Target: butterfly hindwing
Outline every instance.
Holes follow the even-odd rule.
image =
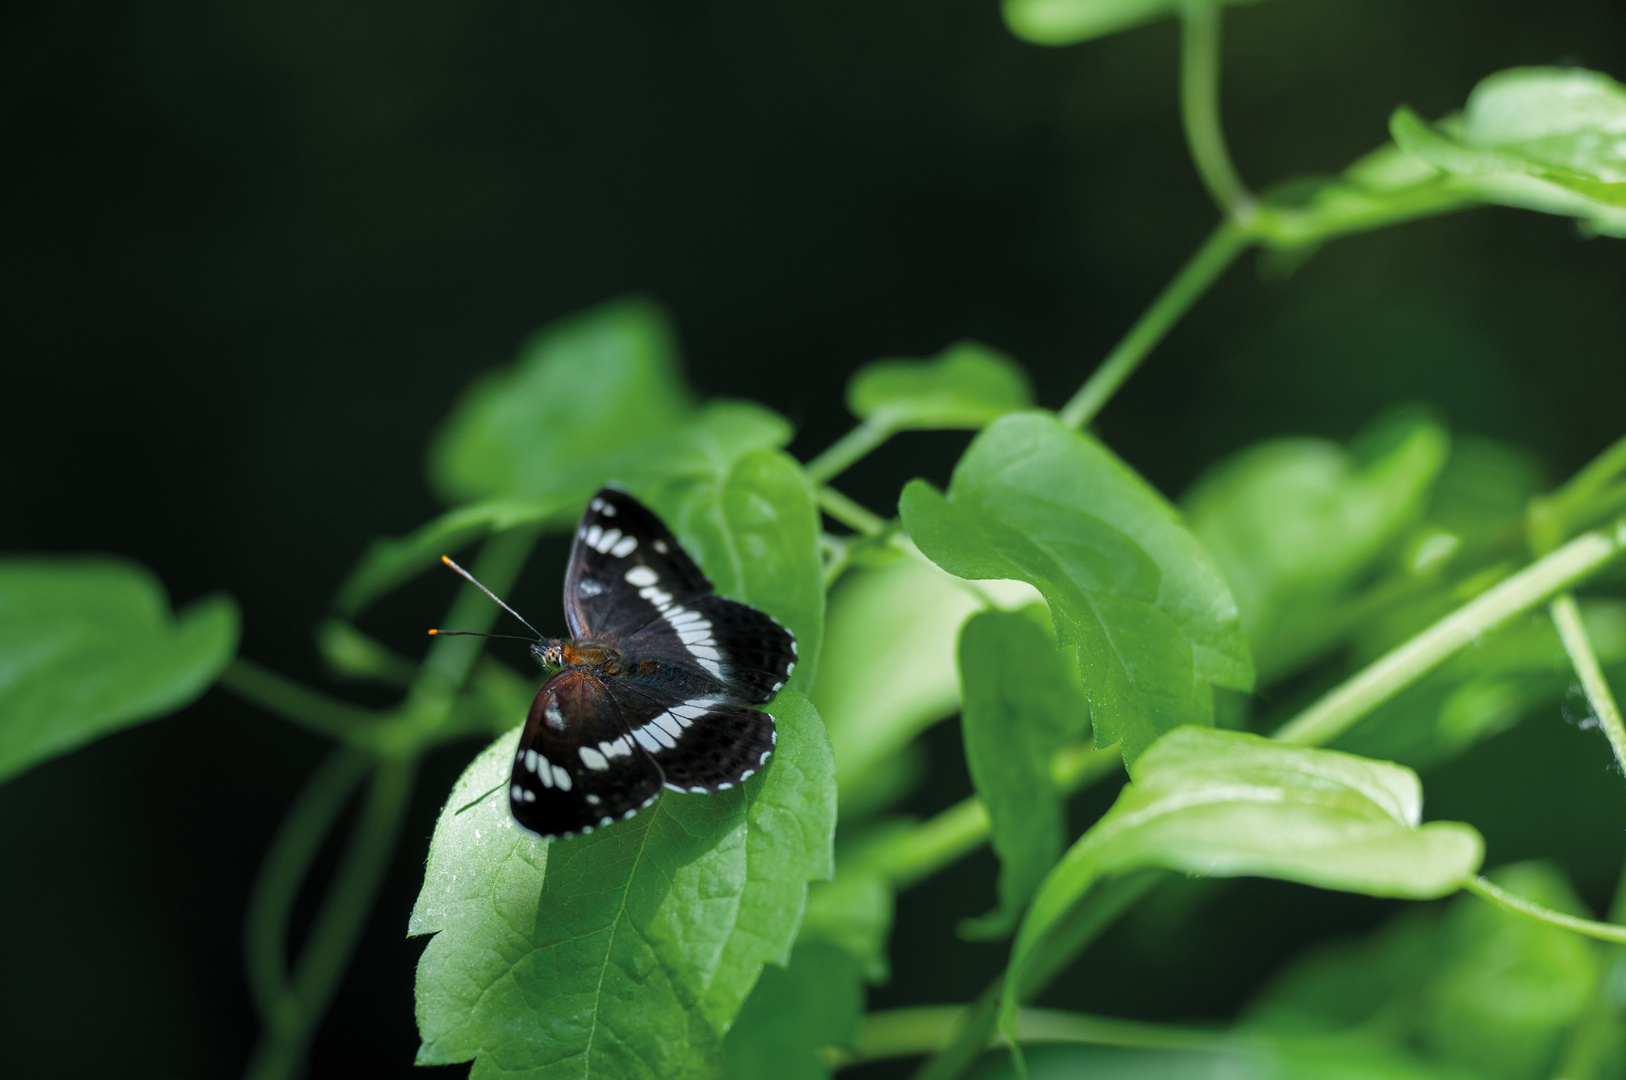
[[[713,591],[709,581],[657,516],[632,497],[610,487],[595,494],[578,527],[565,582],[565,613],[572,636],[578,639],[633,633],[658,615],[661,605],[681,602]]]
[[[518,823],[547,838],[581,834],[633,815],[654,801],[663,788],[663,771],[629,734],[629,723],[642,724],[660,711],[659,704],[581,671],[567,669],[545,682],[533,703],[517,747],[509,791],[511,810]]]
[[[725,790],[742,783],[767,763],[777,740],[774,720],[770,715],[715,696],[700,696],[674,702],[631,730],[631,736],[660,768],[667,788],[698,794]]]

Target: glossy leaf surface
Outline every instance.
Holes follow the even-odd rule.
[[[892,430],[943,428],[980,428],[1003,414],[1031,406],[1031,394],[1025,374],[1008,356],[977,343],[963,342],[950,347],[933,360],[882,360],[867,365],[854,374],[847,387],[848,408],[857,416]]]

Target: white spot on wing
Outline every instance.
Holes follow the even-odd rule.
[[[521,800],[525,792],[524,788],[517,784],[511,786],[510,792],[512,800]]]
[[[595,497],[590,504],[591,511],[602,512],[606,505],[605,501],[601,498]]]
[[[568,773],[561,767],[553,765],[552,770],[555,783],[560,790],[565,791],[569,791],[572,786],[572,781]]]
[[[617,509],[612,503],[604,502],[599,511],[606,517],[614,517],[617,513]]]
[[[584,764],[590,769],[597,771],[603,771],[609,769],[609,763],[603,754],[595,748],[581,745],[578,749],[579,755]]]
[[[623,536],[613,547],[610,553],[617,558],[623,558],[631,554],[637,548],[637,539],[631,536]]]
[[[583,538],[585,543],[589,546],[597,548],[603,534],[602,527],[594,523],[588,530]]]
[[[660,750],[660,745],[656,740],[643,726],[632,732],[632,736],[645,751],[652,754]]]
[[[672,599],[671,594],[664,592],[655,585],[640,589],[640,595],[658,608],[664,609]]]
[[[640,588],[653,585],[658,581],[658,576],[649,566],[635,565],[627,570],[624,575],[625,580],[630,584]]]
[[[673,746],[686,724],[668,713],[664,712],[654,717],[649,723],[657,727],[673,740]]]
[[[653,544],[654,549],[659,553],[663,555],[669,553],[669,548],[665,541],[660,539],[656,539]]]
[[[597,794],[588,794],[584,797],[589,805],[599,805],[602,800]]]
[[[525,752],[525,768],[532,773],[536,773],[539,755],[533,750],[529,750]]]
[[[594,579],[585,578],[578,583],[577,592],[580,597],[587,598],[599,595],[607,591],[606,586]]]
[[[537,797],[535,792],[531,790],[525,790],[524,795],[524,801],[528,803],[535,802]]]
[[[628,737],[624,735],[613,741],[600,741],[599,750],[607,758],[631,755],[632,745]]]
[[[622,535],[619,529],[613,528],[602,533],[597,542],[592,545],[601,553],[608,552],[613,545],[620,539]]]

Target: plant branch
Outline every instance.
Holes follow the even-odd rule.
[[[369,796],[344,855],[335,882],[319,910],[315,924],[301,954],[293,984],[279,997],[247,1075],[252,1080],[287,1080],[302,1071],[303,1060],[311,1038],[342,976],[374,901],[384,873],[389,864],[411,793],[417,764],[416,759],[387,760],[378,766]]]
[[[888,522],[840,492],[822,484],[815,488],[816,501],[822,510],[836,520],[865,536],[876,536],[887,528]]]
[[[1626,943],[1626,926],[1571,916],[1525,899],[1503,889],[1482,875],[1467,879],[1463,887],[1510,913],[1613,943]]]
[[[1073,397],[1058,414],[1062,422],[1075,429],[1081,429],[1092,419],[1199,297],[1214,283],[1251,241],[1250,233],[1228,220],[1215,230]]]
[[[250,898],[245,923],[245,961],[250,988],[263,1025],[269,1031],[286,1021],[278,1015],[291,1002],[291,988],[287,976],[287,931],[292,908],[305,875],[346,801],[367,772],[370,757],[350,747],[334,750],[312,776],[286,814],[261,867]]]
[[[1223,213],[1244,225],[1252,216],[1254,200],[1236,170],[1227,148],[1220,115],[1219,90],[1221,58],[1219,5],[1209,0],[1187,0],[1182,12],[1181,91],[1181,112],[1188,148],[1200,178]]]
[[[804,466],[805,473],[815,485],[822,485],[842,472],[886,441],[897,430],[882,411],[866,419]]]
[[[1618,764],[1626,771],[1626,726],[1623,722],[1620,707],[1614,699],[1584,625],[1579,607],[1572,593],[1564,592],[1553,599],[1549,608],[1562,642],[1580,679],[1588,701],[1614,752]]]
[[[1609,529],[1585,533],[1511,576],[1410,639],[1342,683],[1282,727],[1273,736],[1283,742],[1320,746],[1337,737],[1362,717],[1415,681],[1463,646],[1586,577],[1616,557],[1626,545],[1626,518]]]
[[[384,721],[381,715],[337,700],[307,688],[248,659],[240,657],[233,661],[221,675],[220,684],[243,698],[293,722],[341,742],[369,751],[375,749],[379,732]]]

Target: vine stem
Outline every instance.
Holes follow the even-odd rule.
[[[1253,216],[1254,200],[1234,166],[1223,134],[1219,101],[1220,63],[1220,9],[1212,0],[1187,0],[1182,11],[1181,90],[1182,121],[1190,154],[1200,178],[1223,213],[1232,219],[1245,224]]]
[[[837,490],[821,484],[815,488],[815,496],[819,507],[833,518],[864,536],[875,536],[886,529],[887,521]]]
[[[1508,912],[1602,940],[1619,944],[1626,943],[1626,926],[1571,916],[1525,899],[1500,887],[1483,876],[1474,876],[1464,882],[1463,888],[1495,904]]]
[[[1173,326],[1251,242],[1249,231],[1232,221],[1225,221],[1214,231],[1059,413],[1062,422],[1075,429],[1081,429],[1093,418]]]
[[[1469,642],[1579,581],[1618,555],[1626,545],[1626,518],[1610,529],[1587,532],[1519,571],[1380,658],[1332,690],[1278,730],[1273,737],[1284,742],[1305,745],[1324,745]]]
[[[1234,1048],[1239,1040],[1215,1032],[1056,1010],[1027,1008],[1018,1011],[1018,1041],[1076,1043],[1142,1049],[1173,1050],[1220,1050]],[[836,1063],[842,1066],[936,1052],[951,1046],[960,1031],[969,1006],[956,1004],[899,1008],[871,1013],[862,1018],[852,1053],[842,1055]],[[990,1031],[985,1049],[1005,1045],[1002,1034]]]
[[[365,750],[374,748],[380,715],[348,704],[311,690],[246,658],[238,657],[231,662],[220,677],[220,684],[243,698],[293,722],[340,742]]]
[[[1551,602],[1550,611],[1562,642],[1581,680],[1587,699],[1605,734],[1622,769],[1626,771],[1626,729],[1620,709],[1611,692],[1582,620],[1579,607],[1572,593],[1563,592]]]
[[[805,473],[814,485],[823,485],[882,444],[897,431],[883,410],[866,419],[804,466]]]

